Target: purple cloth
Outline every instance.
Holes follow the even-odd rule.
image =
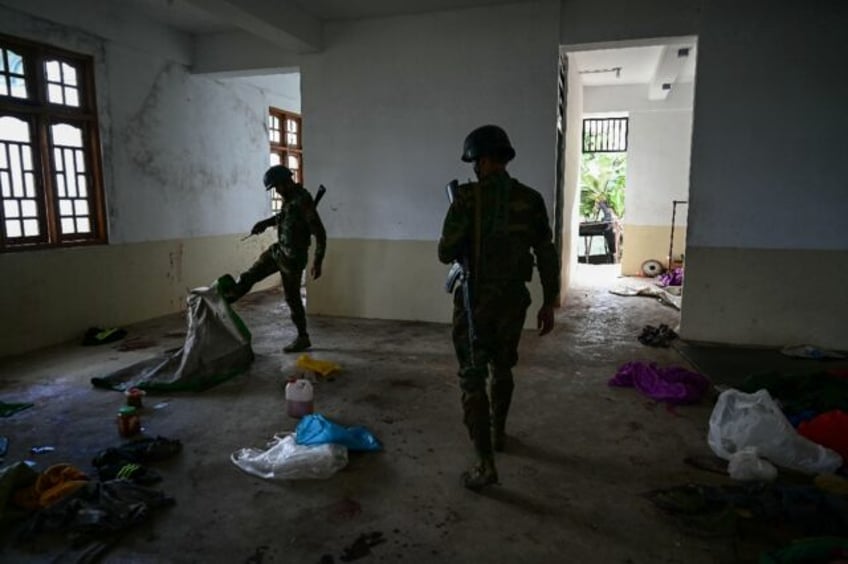
[[[662,287],[673,286],[681,286],[683,283],[683,268],[675,268],[659,276],[657,284]]]
[[[677,366],[659,367],[654,363],[647,363],[635,361],[622,365],[614,377],[607,384],[611,386],[622,387],[633,387],[642,393],[658,401],[663,401],[673,404],[685,404],[698,402],[710,386],[709,380],[702,375]]]

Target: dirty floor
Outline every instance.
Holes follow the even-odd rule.
[[[710,455],[705,436],[712,402],[669,410],[631,389],[609,388],[606,383],[622,362],[641,360],[687,365],[675,350],[645,347],[636,338],[645,324],[678,324],[678,312],[648,297],[620,297],[609,293],[616,266],[581,265],[579,279],[570,291],[554,332],[545,339],[526,331],[522,342],[506,452],[496,458],[502,484],[477,495],[460,487],[458,474],[472,461],[470,444],[462,424],[455,364],[448,325],[319,317],[309,318],[315,358],[337,361],[344,369],[334,380],[315,383],[316,411],[343,424],[367,426],[383,442],[384,452],[352,454],[347,467],[326,481],[269,482],[242,472],[228,458],[240,447],[261,447],[276,433],[292,430],[297,422],[285,414],[283,382],[294,370],[295,355],[283,356],[279,350],[293,335],[278,291],[251,294],[235,306],[253,332],[256,360],[248,372],[206,392],[147,396],[142,418],[145,434],[182,440],[185,450],[167,462],[150,464],[165,477],[157,487],[176,498],[176,506],[158,511],[151,520],[126,535],[107,555],[104,562],[163,562],[300,563],[341,562],[344,553],[361,535],[382,534],[360,562],[539,563],[585,562],[630,564],[744,562],[731,540],[688,537],[641,495],[648,490],[694,481],[716,483],[726,478],[684,465],[686,454]],[[119,444],[114,415],[124,399],[120,393],[92,388],[88,379],[182,344],[184,316],[175,315],[128,327],[131,350],[119,351],[120,343],[95,347],[64,345],[0,362],[0,400],[35,403],[35,407],[0,420],[0,434],[10,439],[5,462],[31,459],[41,468],[67,461],[89,472],[92,457],[102,449]],[[49,562],[59,552],[51,543],[2,548],[0,560],[11,562]],[[53,445],[53,453],[30,454],[31,446]]]

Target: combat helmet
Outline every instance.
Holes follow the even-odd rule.
[[[276,185],[285,183],[287,180],[291,179],[293,175],[291,170],[284,166],[280,165],[276,165],[270,167],[265,173],[263,179],[263,183],[267,191]]]
[[[496,125],[485,125],[475,129],[465,138],[461,160],[465,162],[472,162],[481,157],[487,156],[495,158],[504,162],[508,162],[515,157],[515,152],[505,131],[500,127]]]

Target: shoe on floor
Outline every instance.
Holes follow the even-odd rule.
[[[292,342],[284,347],[283,350],[284,353],[290,353],[301,352],[306,350],[311,347],[311,343],[308,335],[298,335]]]
[[[462,473],[461,478],[462,485],[468,489],[477,492],[481,491],[486,486],[498,484],[498,476],[493,462],[485,461],[477,464],[468,471]]]

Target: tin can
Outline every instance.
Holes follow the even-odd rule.
[[[125,392],[127,405],[139,409],[143,407],[142,403],[142,399],[145,394],[143,390],[136,388],[131,388]]]
[[[117,417],[117,423],[120,436],[125,437],[131,437],[141,432],[141,422],[136,407],[129,406],[125,406],[119,409]]]

